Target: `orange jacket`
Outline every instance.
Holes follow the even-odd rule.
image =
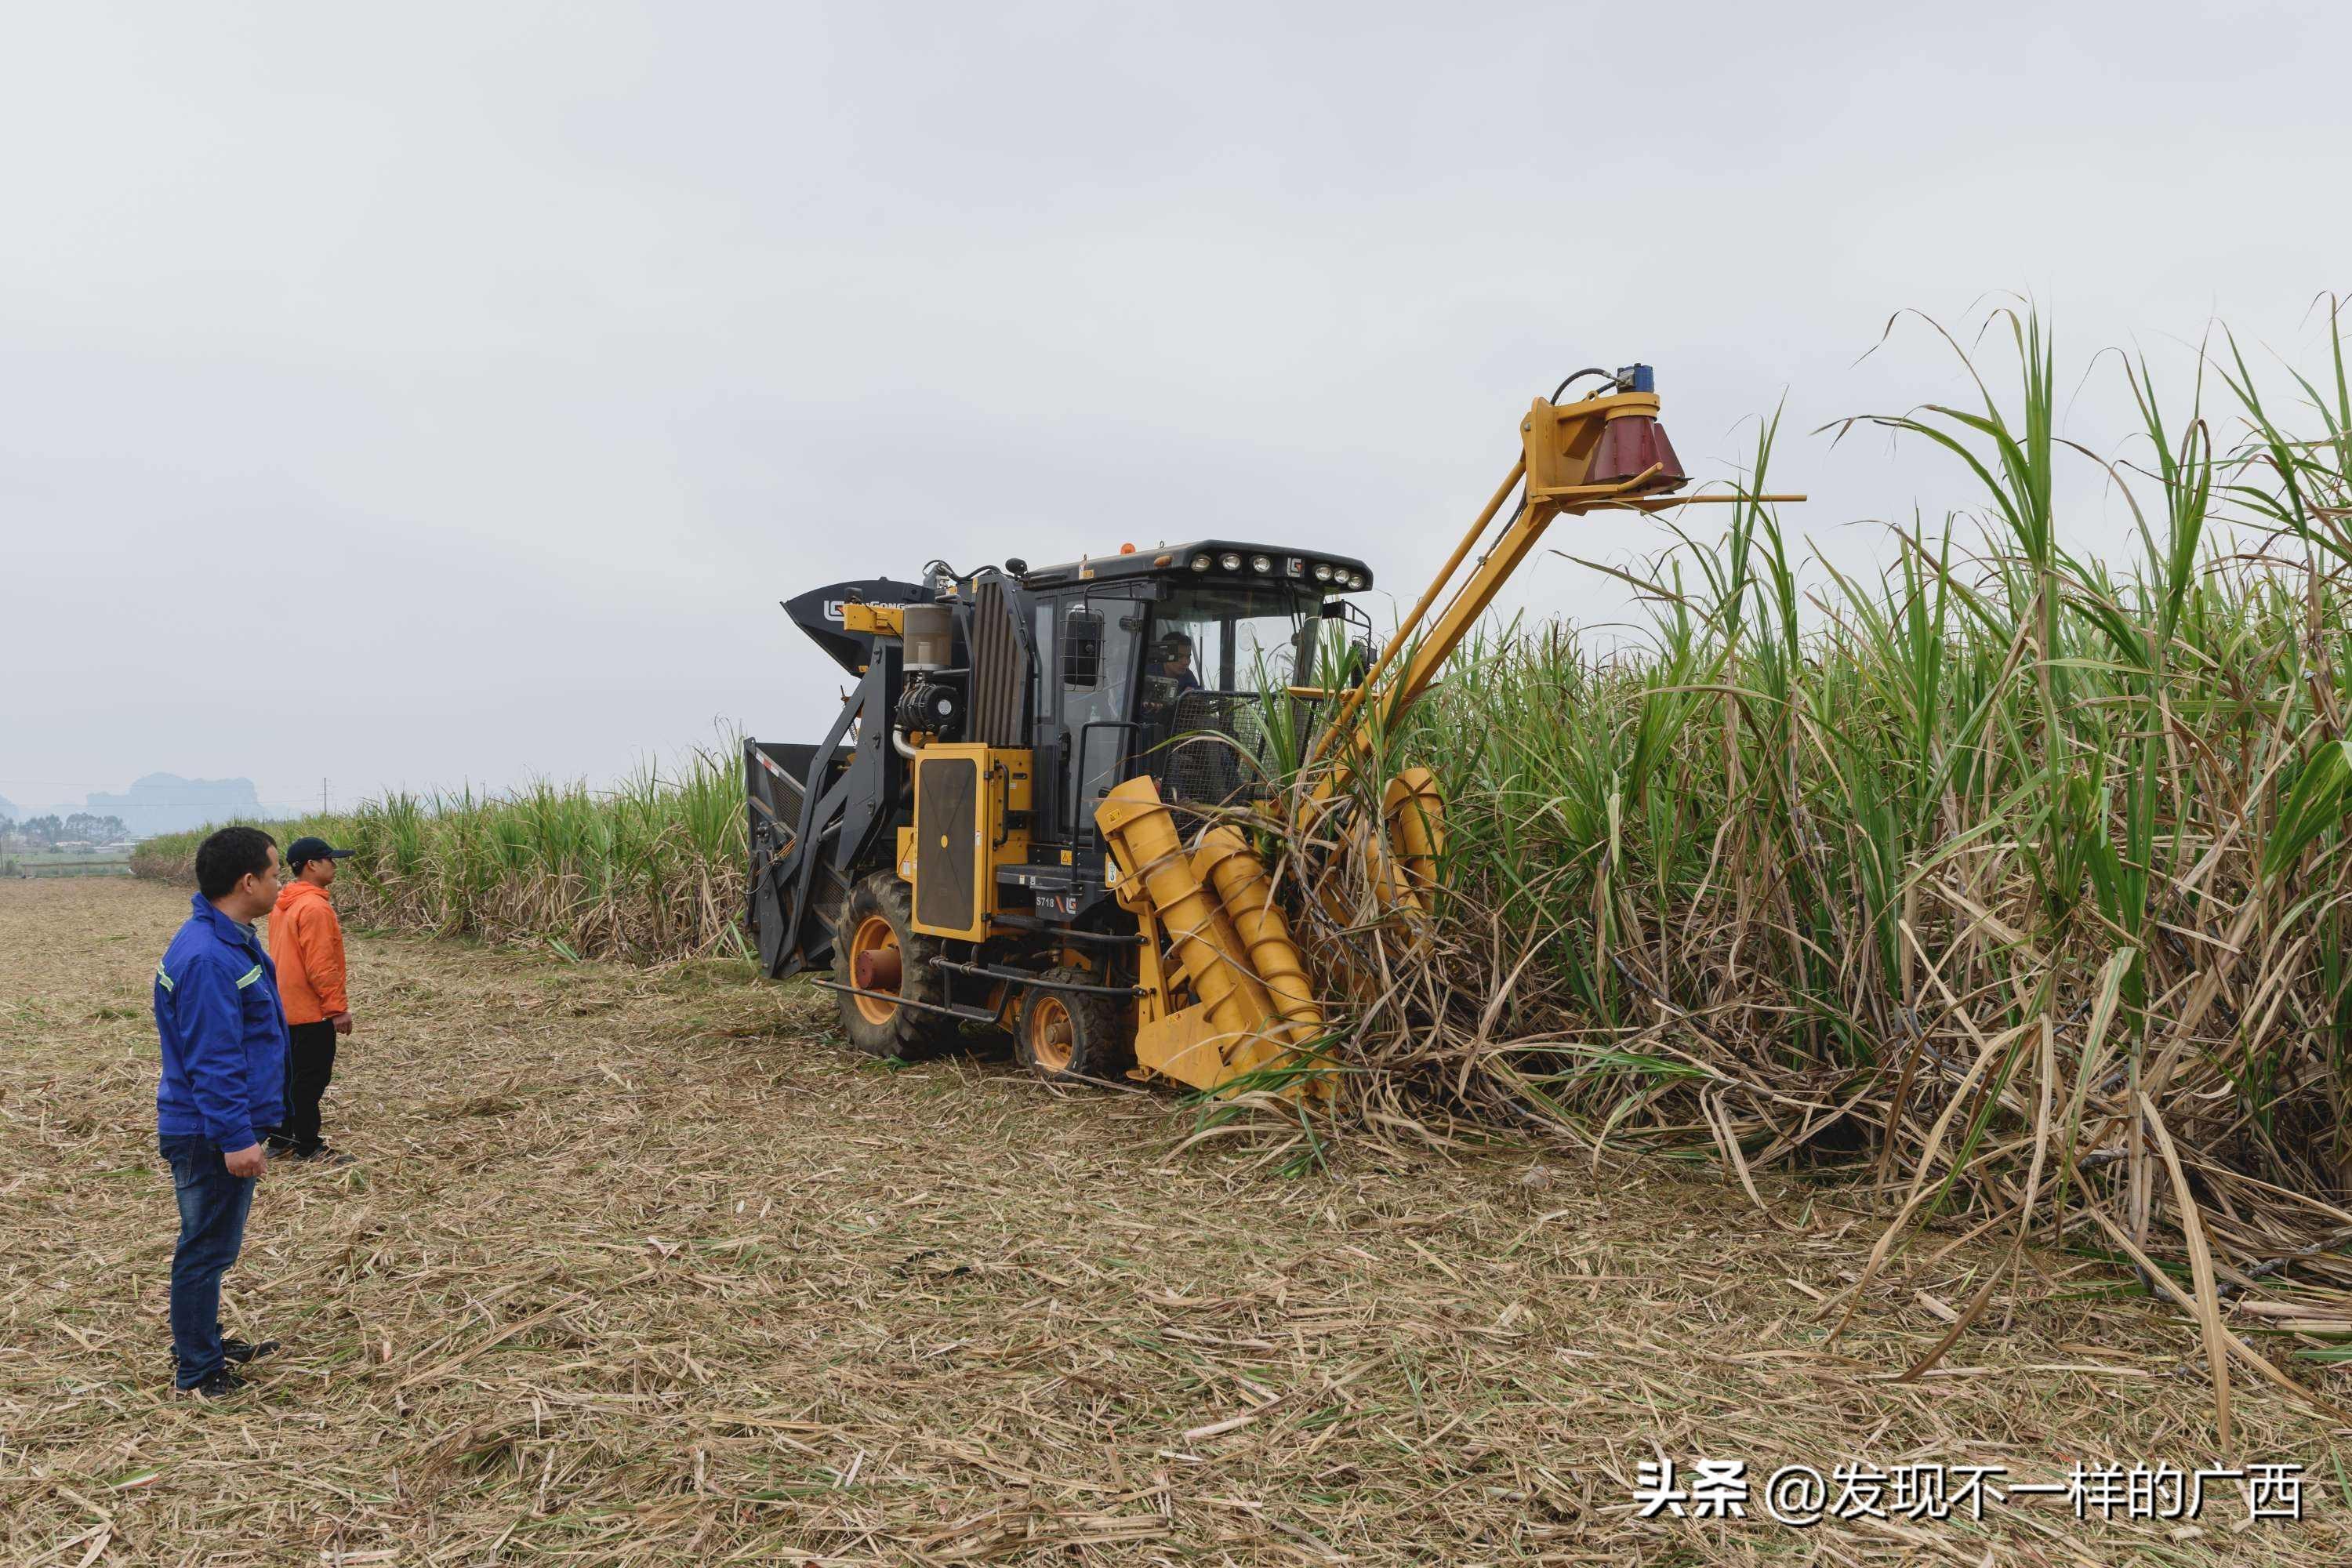
[[[269,944],[285,1015],[289,1025],[316,1023],[349,1010],[344,951],[340,923],[324,889],[298,879],[284,884],[270,919]]]

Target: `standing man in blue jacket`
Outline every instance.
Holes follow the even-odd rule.
[[[279,888],[279,855],[273,837],[255,827],[233,826],[215,832],[201,844],[194,861],[199,889],[189,916],[157,968],[153,995],[163,1062],[156,1105],[159,1144],[174,1179],[181,1226],[171,1273],[170,1316],[178,1390],[216,1400],[244,1386],[229,1364],[248,1363],[278,1346],[223,1338],[218,1317],[222,1277],[238,1256],[255,1186],[265,1166],[261,1133],[284,1122],[288,1040],[272,965],[251,924],[273,908]]]

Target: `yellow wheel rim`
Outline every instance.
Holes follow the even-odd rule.
[[[898,951],[899,944],[896,931],[885,917],[871,914],[858,925],[851,939],[849,972],[855,984],[859,966],[857,961],[863,953]],[[861,1016],[867,1022],[877,1026],[889,1024],[898,1011],[897,1004],[867,995],[855,995],[850,998]],[[894,985],[887,988],[895,994],[900,987]]]
[[[1030,1011],[1028,1030],[1031,1057],[1039,1068],[1056,1073],[1069,1070],[1074,1057],[1075,1024],[1066,1001],[1058,995],[1045,994],[1034,1003]]]

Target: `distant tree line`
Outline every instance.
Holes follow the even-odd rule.
[[[19,837],[27,847],[52,847],[64,842],[114,843],[128,839],[130,836],[122,820],[117,816],[79,812],[61,816],[54,813],[29,818],[20,823],[0,816],[0,837]]]

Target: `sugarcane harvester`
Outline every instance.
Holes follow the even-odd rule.
[[[1366,563],[1327,551],[1215,539],[1033,568],[1018,559],[965,573],[934,561],[915,579],[837,583],[785,602],[783,608],[855,682],[828,733],[814,745],[745,742],[750,820],[750,924],[771,977],[816,970],[856,1049],[910,1060],[937,1051],[968,1024],[1009,1029],[1019,1062],[1049,1078],[1162,1079],[1212,1091],[1270,1076],[1304,1083],[1337,1019],[1247,826],[1251,811],[1320,818],[1371,850],[1381,903],[1409,920],[1436,891],[1445,805],[1430,770],[1407,767],[1385,784],[1374,813],[1336,805],[1376,752],[1377,736],[1417,700],[1558,516],[1604,510],[1651,512],[1695,500],[1801,500],[1675,495],[1687,480],[1662,428],[1651,370],[1642,365],[1573,375],[1520,421],[1519,458],[1376,659],[1325,623],[1370,624],[1349,598],[1374,585]],[[1274,788],[1265,717],[1282,706],[1311,716],[1305,788]],[[1590,376],[1601,385],[1564,402],[1567,386]]]

